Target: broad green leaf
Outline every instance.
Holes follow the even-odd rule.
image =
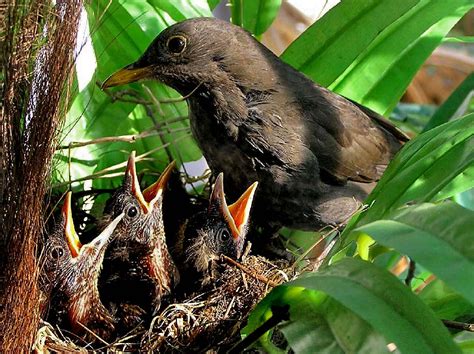
[[[474,113],[460,119],[446,123],[418,136],[407,143],[392,161],[374,190],[365,201],[370,206],[367,210],[352,218],[344,231],[345,236],[357,225],[360,226],[367,223],[381,219],[397,208],[409,202],[428,202],[438,199],[436,195],[447,186],[452,187],[450,183],[467,170],[470,171],[474,163]],[[456,185],[456,192],[474,187],[474,179],[465,178],[456,180],[462,185]]]
[[[293,312],[292,306],[303,301],[312,302],[316,309],[320,309],[324,303],[319,292],[326,294],[362,319],[384,336],[387,342],[393,342],[402,353],[416,352],[421,353],[455,353],[459,352],[448,332],[432,311],[415,295],[394,276],[385,270],[367,262],[351,258],[346,258],[317,272],[308,274],[275,289],[260,303],[251,315],[244,333],[249,333],[265,320],[272,305],[290,304],[290,322],[305,321],[313,311],[306,302],[302,308],[309,311]],[[308,348],[307,340],[312,340],[303,335],[295,336],[294,340],[302,340],[292,344],[292,348]],[[308,290],[317,291],[316,295]],[[328,311],[333,315],[335,310]]]
[[[246,29],[255,35],[258,36],[264,33],[272,23],[277,16],[282,0],[231,0],[231,17],[233,23]]]
[[[212,16],[209,6],[208,2],[204,0],[170,0],[166,1],[160,0],[147,0],[148,3],[158,11],[158,13],[164,13],[170,16],[173,20],[177,22],[182,21],[188,18],[197,17],[208,17]]]
[[[387,346],[387,341],[363,320],[338,302],[328,297],[320,304],[314,300],[319,294],[314,291],[305,291],[297,301],[290,304],[292,310],[290,315],[298,320],[288,321],[279,328],[283,333],[293,351],[297,353],[367,353],[388,353]]]
[[[394,107],[419,68],[452,27],[468,10],[474,6],[471,0],[408,0],[404,1],[388,0],[371,0],[367,1],[347,0],[338,4],[293,42],[283,54],[281,58],[317,82],[341,94],[369,107],[382,114],[386,114]]]
[[[459,317],[468,314],[474,315],[474,306],[465,299],[457,292],[448,287],[445,283],[438,279],[436,279],[426,286],[419,294],[420,299],[426,303],[436,314],[441,319],[455,320]]]
[[[425,204],[402,208],[394,213],[386,220],[378,220],[355,229],[353,232],[357,234],[368,235],[380,244],[393,248],[401,253],[405,254],[431,271],[439,278],[474,304],[474,243],[471,239],[474,228],[474,212],[466,209],[452,202],[448,202],[437,205]]]
[[[290,346],[295,353],[313,353],[378,352],[386,352],[387,341],[368,324],[348,309],[333,299],[321,292],[295,287],[280,286],[276,288],[265,298],[261,301],[248,320],[247,326],[242,331],[245,337],[263,322],[269,318],[272,313],[271,309],[274,305],[279,306],[290,305],[290,320],[279,326],[279,330],[283,332]],[[271,336],[267,333],[260,339],[260,343],[266,351],[275,349],[270,340]]]
[[[446,122],[454,118],[457,112],[466,100],[470,98],[474,91],[474,73],[471,73],[454,91],[448,98],[439,108],[432,117],[425,127],[423,131],[428,131],[434,127]]]
[[[460,193],[465,192],[469,192],[466,189],[474,179],[474,164],[469,166],[462,172],[446,185],[443,189],[439,191],[433,199],[433,201],[438,201],[452,197],[456,196]]]
[[[209,8],[204,0],[196,2],[186,1],[175,2],[171,1],[150,2],[124,2],[100,0],[86,6],[97,67],[93,80],[76,97],[68,114],[62,144],[68,144],[75,141],[85,141],[99,138],[135,134],[151,129],[155,123],[141,105],[112,100],[110,96],[100,90],[95,82],[98,78],[102,81],[116,70],[136,60],[160,31],[169,26],[176,20],[210,14]],[[198,159],[201,155],[189,132],[189,122],[185,119],[176,119],[187,115],[187,105],[183,101],[170,104],[161,104],[160,107],[150,106],[157,124],[162,126],[163,134],[131,142],[114,142],[87,146],[71,150],[71,179],[78,179],[125,161],[130,151],[135,150],[140,154],[155,150],[150,156],[151,160],[140,162],[139,171],[152,170],[155,174],[163,170],[170,158],[185,161]],[[157,100],[180,97],[177,93],[161,84],[150,82],[133,84],[112,90],[114,92],[133,89],[140,99],[151,101],[150,91]],[[107,188],[116,187],[121,182],[123,167],[115,170],[117,177],[113,179],[95,179],[93,185],[97,188]],[[67,179],[67,150],[63,150],[57,155],[58,167],[56,176],[59,181]]]
[[[213,10],[214,10],[221,1],[222,0],[209,0],[207,1],[210,9]]]

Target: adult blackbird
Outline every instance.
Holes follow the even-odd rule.
[[[212,18],[195,18],[178,23],[161,32],[137,61],[112,75],[102,85],[106,88],[146,78],[156,79],[172,87],[185,96],[189,107],[192,132],[213,172],[223,171],[229,196],[235,198],[240,186],[259,180],[261,186],[257,192],[253,217],[261,224],[277,228],[284,226],[311,231],[323,226],[344,224],[367,194],[357,183],[369,183],[379,179],[390,160],[408,138],[387,120],[369,109],[336,94],[317,84],[281,60],[244,30],[232,24]]]
[[[213,279],[215,261],[223,255],[236,259],[240,259],[249,225],[250,215],[253,199],[258,182],[254,182],[239,198],[235,203],[228,205],[225,198],[224,189],[223,173],[219,173],[209,199],[209,204],[206,209],[192,216],[182,227],[180,249],[177,253],[182,255],[180,264],[185,268],[183,275],[189,277],[182,283],[191,283],[197,278],[202,285],[206,285]]]
[[[102,222],[107,223],[121,213],[126,215],[115,230],[116,237],[107,252],[101,282],[101,289],[107,303],[117,305],[124,301],[139,306],[147,311],[156,312],[160,306],[162,297],[170,294],[173,288],[179,281],[179,274],[167,248],[162,213],[163,191],[170,175],[175,166],[174,162],[169,165],[154,184],[145,189],[142,194],[137,175],[135,164],[135,152],[132,152],[128,161],[123,184],[112,196],[106,205]]]
[[[89,243],[82,246],[75,231],[71,211],[71,191],[66,196],[61,217],[52,233],[46,241],[41,260],[41,288],[48,293],[50,301],[49,317],[55,318],[63,325],[69,325],[73,332],[89,339],[95,339],[85,328],[105,339],[111,338],[115,330],[116,320],[104,306],[101,301],[98,290],[98,280],[106,248],[109,244],[115,228],[122,218],[123,214],[119,215],[109,223],[102,233]]]

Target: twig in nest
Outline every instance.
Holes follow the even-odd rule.
[[[474,332],[474,324],[461,322],[449,320],[442,320],[443,323],[446,327],[454,329],[463,330],[471,332]]]
[[[97,339],[107,346],[109,346],[111,345],[102,338],[92,331],[87,327],[81,323],[79,321],[78,324],[89,333]]]
[[[234,304],[236,298],[237,297],[233,296],[229,305],[224,315],[224,318],[228,318],[229,314],[231,309]]]
[[[240,263],[225,255],[221,255],[222,259],[223,259],[228,263],[238,268],[242,271],[254,278],[263,282],[272,287],[275,287],[279,285],[279,284],[273,281],[262,275],[254,273],[249,269]]]

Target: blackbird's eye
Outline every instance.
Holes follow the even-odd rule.
[[[127,213],[128,217],[133,218],[138,215],[138,210],[135,206],[131,206],[127,211]]]
[[[61,247],[56,247],[51,250],[51,257],[54,259],[58,259],[62,257],[64,253],[63,248]]]
[[[175,54],[179,54],[183,52],[186,46],[186,40],[187,39],[182,36],[173,36],[168,39],[167,44],[169,51]]]

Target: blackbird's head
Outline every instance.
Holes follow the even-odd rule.
[[[163,196],[163,191],[174,168],[175,162],[170,163],[157,181],[142,192],[140,186],[136,172],[135,161],[135,151],[129,157],[123,184],[112,196],[107,203],[104,212],[104,216],[102,223],[106,224],[119,215],[123,213],[124,217],[116,230],[116,238],[114,242],[118,245],[130,246],[130,244],[135,245],[138,252],[144,249],[151,249],[152,243],[154,242],[157,230],[163,232],[162,208]]]
[[[222,254],[235,259],[240,258],[242,251],[249,224],[250,211],[254,195],[258,182],[253,183],[242,195],[236,202],[228,206],[225,199],[223,184],[223,174],[221,173],[217,178],[209,200],[209,205],[206,211],[197,214],[190,219],[186,227],[185,236],[185,242],[184,246],[188,261],[199,271],[203,272],[208,268],[209,262],[218,259]]]
[[[106,249],[111,240],[112,236],[117,225],[123,217],[122,214],[118,216],[105,228],[103,232],[94,239],[89,244],[82,245],[75,230],[71,212],[71,192],[67,193],[61,216],[61,217],[55,228],[46,241],[41,260],[41,284],[53,291],[58,291],[66,296],[69,302],[73,302],[98,295],[97,290],[97,283]]]
[[[156,79],[172,87],[183,94],[187,94],[201,84],[209,88],[224,84],[228,87],[232,84],[238,83],[245,85],[247,81],[252,82],[256,74],[263,70],[260,66],[262,61],[273,55],[246,31],[228,22],[212,18],[195,18],[174,24],[160,33],[138,60],[110,76],[103,84],[103,89],[132,82],[142,79]]]

